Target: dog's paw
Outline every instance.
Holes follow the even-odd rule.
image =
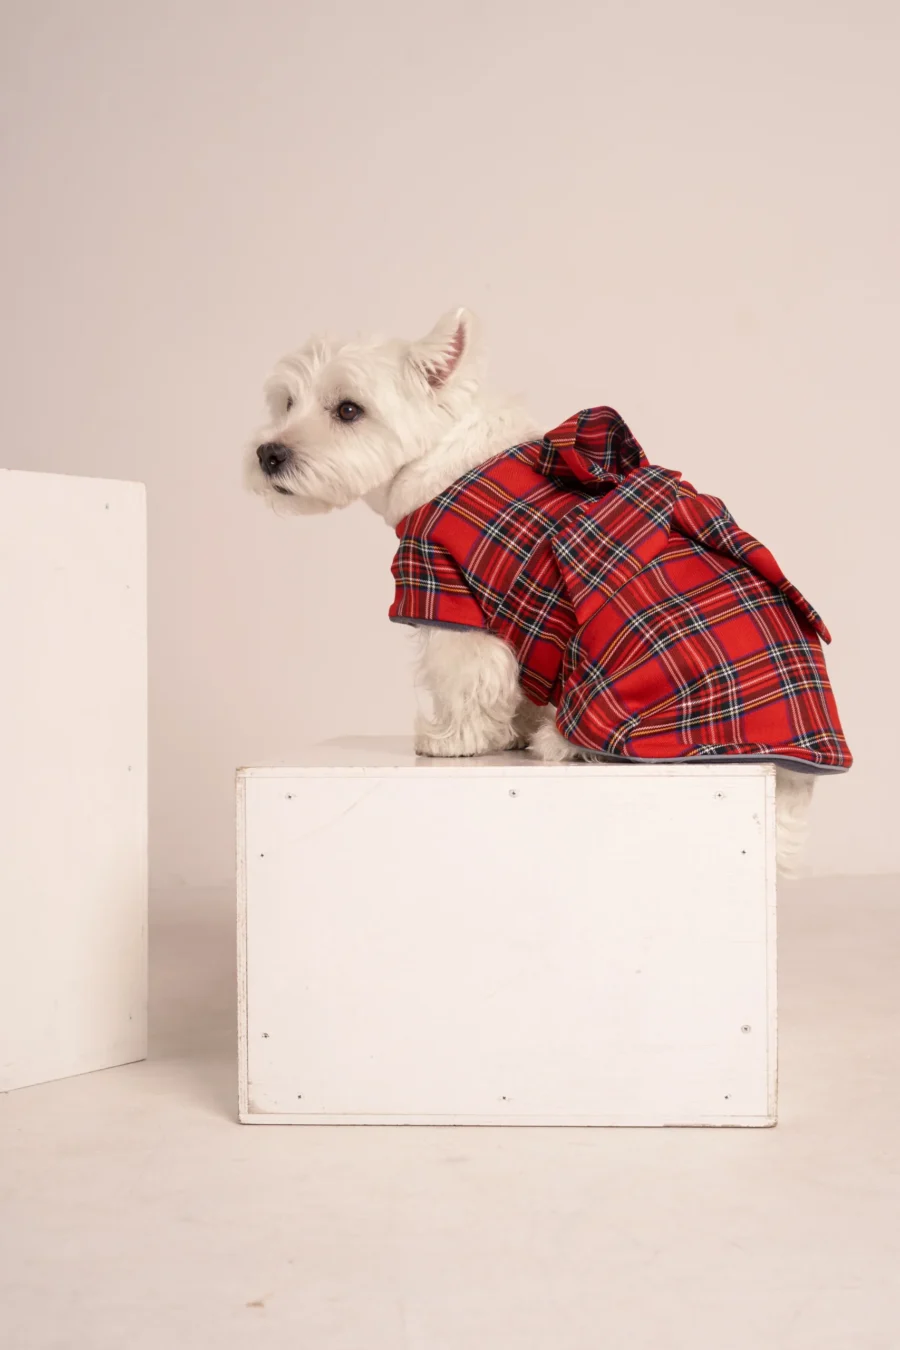
[[[562,763],[579,758],[579,749],[563,737],[553,722],[546,722],[536,729],[532,735],[529,748],[536,757],[545,763]]]
[[[459,752],[451,748],[447,738],[442,739],[421,730],[414,736],[414,746],[415,754],[419,756],[436,758],[451,757],[457,757]]]
[[[424,721],[416,723],[414,745],[416,754],[436,758],[452,758],[471,757],[497,753],[513,747],[513,736],[510,728],[476,726],[469,723],[449,729],[439,729],[432,724]]]
[[[472,738],[465,738],[461,734],[442,730],[422,718],[415,724],[414,747],[416,755],[434,758],[453,758],[473,755],[476,751],[464,743]]]
[[[550,705],[538,706],[523,698],[520,703],[512,723],[511,738],[505,748],[512,750],[525,750],[529,749],[538,730],[548,724],[552,727],[555,711]]]

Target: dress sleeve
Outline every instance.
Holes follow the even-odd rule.
[[[395,583],[395,596],[389,612],[391,621],[417,626],[454,627],[465,629],[483,629],[487,626],[484,615],[458,563],[440,544],[412,536],[404,536],[401,540],[392,564],[392,572]]]

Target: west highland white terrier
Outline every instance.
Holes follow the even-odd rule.
[[[478,484],[480,467],[518,446],[532,445],[531,467],[512,465],[512,476],[533,474],[543,435],[529,411],[514,401],[493,396],[484,385],[477,325],[468,310],[450,311],[422,340],[314,341],[279,361],[265,386],[270,419],[255,441],[248,462],[249,486],[284,511],[303,515],[332,511],[362,499],[394,529],[460,482]],[[594,755],[563,732],[578,736],[578,695],[574,695],[564,716],[547,700],[555,681],[523,663],[522,644],[496,636],[480,613],[469,623],[475,602],[457,577],[423,556],[421,543],[412,539],[405,554],[410,584],[421,600],[418,672],[433,707],[418,719],[414,737],[417,753],[430,756],[473,756],[526,747],[544,761],[556,762]],[[783,756],[759,754],[777,762],[777,856],[782,874],[792,874],[805,838],[814,775],[787,767]],[[850,765],[840,732],[818,724],[794,742],[821,772]],[[603,422],[608,443],[614,432],[624,453],[640,459],[653,492],[672,491],[679,475],[650,467],[623,422]],[[496,540],[499,562],[485,552],[479,593],[494,628],[504,600],[491,609],[493,571],[500,572],[512,549],[522,573],[523,545]],[[536,602],[533,595],[520,604],[517,633],[534,646]],[[817,668],[813,679],[798,675],[794,685],[801,700],[825,670]],[[595,558],[602,558],[581,540],[574,570]],[[515,513],[515,487],[503,480],[507,520]],[[686,511],[717,499],[701,498],[687,484]],[[807,602],[783,579],[774,582],[802,607]],[[396,604],[392,616],[416,623],[415,613]],[[617,562],[604,582],[588,575],[608,597]],[[557,547],[557,562],[564,570],[572,560]],[[457,510],[457,529],[465,526],[465,511]],[[715,753],[717,746],[704,745],[695,753]],[[532,589],[539,598],[548,594],[536,582]],[[657,638],[643,634],[649,652]],[[760,605],[771,604],[771,585]],[[450,622],[441,619],[443,600]]]

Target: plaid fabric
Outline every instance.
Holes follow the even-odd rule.
[[[509,644],[518,657],[522,690],[535,705],[554,704],[561,734],[586,751],[626,760],[671,760],[722,755],[781,760],[819,772],[848,769],[852,760],[842,732],[819,641],[831,641],[822,620],[781,571],[770,552],[738,526],[719,499],[699,493],[676,472],[650,465],[624,421],[608,407],[579,412],[541,440],[517,446],[471,471],[396,526],[400,542],[392,567],[397,589],[389,617],[395,622],[486,629]]]

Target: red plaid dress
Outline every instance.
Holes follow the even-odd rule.
[[[774,760],[818,772],[846,770],[851,764],[819,642],[831,640],[819,615],[783,574],[769,550],[738,527],[720,500],[697,491],[676,472],[651,465],[625,423],[613,410],[603,407],[579,412],[543,439],[511,448],[468,473],[396,526],[400,542],[392,567],[397,589],[389,617],[396,622],[487,630],[508,643],[518,657],[522,690],[533,703],[555,705],[559,730],[572,744],[600,756],[633,761],[661,761],[722,756]]]

